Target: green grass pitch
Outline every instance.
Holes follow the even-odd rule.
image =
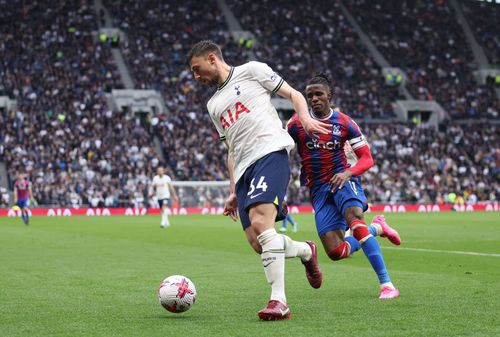
[[[331,262],[320,249],[320,261],[324,277],[323,286],[317,290],[310,288],[298,259],[286,260],[286,290],[293,317],[290,321],[260,322],[256,312],[264,307],[270,293],[259,258],[248,245],[239,225],[222,216],[171,216],[172,227],[163,231],[159,226],[159,216],[133,217],[80,217],[62,218],[34,217],[29,226],[24,226],[20,219],[0,218],[0,336],[332,336],[500,336],[500,213],[492,213],[386,214],[387,219],[401,234],[403,241],[401,249],[393,246],[385,239],[379,238],[392,280],[401,290],[401,298],[382,302],[378,300],[378,281],[362,251],[343,261]],[[163,278],[174,274],[182,274],[192,279],[198,291],[197,304],[185,314],[171,314],[159,306],[156,290]],[[318,242],[311,215],[296,215],[300,232],[288,234],[296,240],[313,239]],[[484,255],[467,255],[456,252],[476,252]]]

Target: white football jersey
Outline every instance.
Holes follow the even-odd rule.
[[[169,185],[171,182],[171,178],[167,175],[165,174],[160,177],[159,175],[155,175],[153,179],[152,184],[155,188],[156,190],[156,195],[157,199],[170,199],[170,194]]]
[[[234,161],[234,178],[236,183],[243,174],[246,169],[259,159],[270,153],[284,149],[291,150],[294,146],[294,141],[284,128],[276,110],[271,101],[271,95],[279,90],[285,81],[266,64],[253,61],[237,67],[232,67],[226,81],[217,90],[207,104],[209,114],[217,129],[221,140],[225,140],[228,144],[230,153]]]

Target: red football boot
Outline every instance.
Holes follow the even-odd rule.
[[[274,320],[289,320],[291,317],[291,313],[289,307],[281,302],[276,300],[270,300],[265,308],[258,312],[258,315],[261,320],[271,321]]]
[[[316,289],[321,287],[322,281],[322,275],[317,258],[317,248],[314,242],[307,240],[306,243],[311,247],[312,255],[310,260],[305,262],[303,260],[302,263],[304,264],[306,272],[306,276],[311,286]]]

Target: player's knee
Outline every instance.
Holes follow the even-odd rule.
[[[343,259],[347,257],[348,257],[350,249],[348,242],[344,241],[340,245],[333,249],[329,251],[327,255],[328,255],[330,259],[335,261]]]
[[[353,236],[361,243],[362,243],[368,239],[371,235],[368,228],[363,220],[356,219],[349,222],[349,226],[353,232]]]
[[[354,207],[349,207],[345,210],[345,214],[344,215],[347,223],[349,223],[355,220],[358,220],[363,221],[364,219],[363,211],[362,208],[353,206]]]

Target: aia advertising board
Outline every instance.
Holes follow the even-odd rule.
[[[161,211],[157,208],[34,208],[29,210],[30,216],[55,216],[59,217],[78,216],[142,216],[150,214],[155,215],[159,215]],[[426,204],[415,205],[411,204],[406,204],[386,205],[380,204],[371,206],[368,212],[387,213],[394,213],[417,212],[423,213],[434,212],[448,212],[452,211],[459,212],[476,212],[480,211],[493,212],[500,211],[500,203],[494,203],[490,204],[464,205],[448,205]],[[193,214],[212,215],[220,215],[224,212],[222,207],[202,208],[185,208],[182,207],[169,209],[169,215],[189,215]],[[312,206],[289,206],[289,212],[293,214],[302,213],[313,213]],[[4,208],[0,210],[0,217],[5,216],[11,217],[20,216],[20,211],[16,211]]]

